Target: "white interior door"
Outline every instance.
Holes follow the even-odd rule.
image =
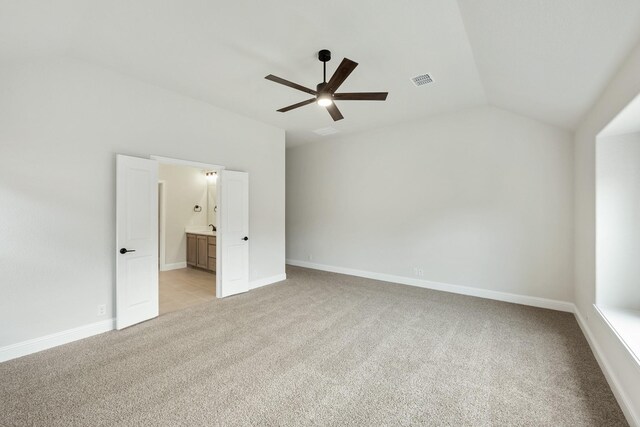
[[[222,261],[220,288],[218,297],[224,297],[248,291],[249,287],[249,207],[248,184],[248,173],[222,170],[220,175],[221,181],[220,190],[221,194],[220,213]]]
[[[121,329],[158,316],[158,211],[158,166],[157,161],[120,155],[117,155],[116,230],[116,260],[117,279],[116,288],[116,328]]]

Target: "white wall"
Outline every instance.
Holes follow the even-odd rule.
[[[596,287],[596,173],[595,168],[596,136],[640,91],[640,44],[631,53],[602,94],[582,121],[575,134],[575,180],[575,296],[578,313],[595,347],[599,349],[600,356],[614,390],[625,413],[636,425],[640,425],[640,367],[594,308]]]
[[[229,169],[247,171],[250,175],[250,280],[256,281],[285,273],[284,209],[285,163],[284,131],[278,129],[85,63],[63,58],[40,62],[0,63],[0,347],[109,318],[114,315],[115,225],[115,153],[144,157],[156,155],[223,165]],[[107,304],[107,316],[97,316],[98,304]]]
[[[572,142],[569,133],[496,108],[484,107],[382,129],[355,136],[287,149],[287,259],[414,278],[414,266],[423,269],[421,279],[490,290],[565,301],[573,300],[572,257]]]
[[[597,264],[597,303],[602,306],[640,310],[640,190],[640,132],[631,134],[602,137],[597,138],[596,150],[597,230],[596,242]]]
[[[159,180],[164,181],[165,211],[165,264],[186,263],[186,240],[185,227],[192,226],[207,227],[207,179],[203,170],[191,167],[168,164],[159,164]],[[198,212],[193,211],[195,205],[199,205],[202,210]]]

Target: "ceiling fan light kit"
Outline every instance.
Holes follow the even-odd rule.
[[[318,105],[326,107],[332,104],[333,101],[331,96],[327,94],[320,94],[317,99],[317,103]]]
[[[310,104],[315,103],[326,108],[335,122],[344,118],[336,105],[334,101],[360,100],[369,101],[385,101],[389,92],[336,93],[336,91],[351,73],[356,68],[358,64],[351,60],[344,58],[328,82],[326,80],[326,64],[331,58],[331,51],[324,49],[318,52],[318,58],[323,64],[323,81],[316,86],[316,91],[270,74],[265,79],[284,85],[315,96],[310,99],[276,110],[280,112],[286,112]]]

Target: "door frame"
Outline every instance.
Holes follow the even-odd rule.
[[[166,228],[166,208],[165,204],[166,184],[166,180],[159,180],[158,183],[159,210],[158,214],[159,222],[159,236],[158,240],[159,250],[159,271],[165,271],[166,265],[166,249],[165,245],[166,233],[165,226]]]
[[[158,164],[167,164],[193,167],[217,172],[218,178],[216,182],[216,204],[218,207],[218,212],[220,211],[221,193],[221,187],[222,183],[220,171],[221,171],[227,168],[225,166],[205,163],[200,162],[154,155],[150,155],[149,158],[158,162]],[[216,297],[221,299],[221,278],[222,274],[221,270],[221,249],[222,247],[220,243],[224,237],[220,231],[219,220],[219,215],[216,215],[215,225],[216,229],[216,272],[215,276],[216,280],[215,284],[216,288]],[[163,256],[163,252],[164,247],[161,247],[161,256]]]

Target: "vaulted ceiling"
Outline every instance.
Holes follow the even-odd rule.
[[[0,0],[0,61],[64,54],[94,63],[132,77],[286,129],[288,146],[326,138],[311,131],[332,126],[343,135],[479,105],[494,105],[566,129],[572,130],[640,37],[640,1],[636,0],[416,0],[396,2],[378,0],[324,1],[279,0],[275,1],[235,0],[231,2],[199,0],[79,1]],[[339,102],[345,119],[334,123],[326,111],[314,104],[283,114],[275,110],[308,98],[305,94],[263,79],[271,73],[313,88],[322,78],[321,65],[316,56],[323,47],[331,50],[334,58],[328,65],[329,75],[344,56],[360,64],[342,87],[342,91],[390,91],[387,102]],[[435,82],[415,88],[409,78],[428,72]]]

